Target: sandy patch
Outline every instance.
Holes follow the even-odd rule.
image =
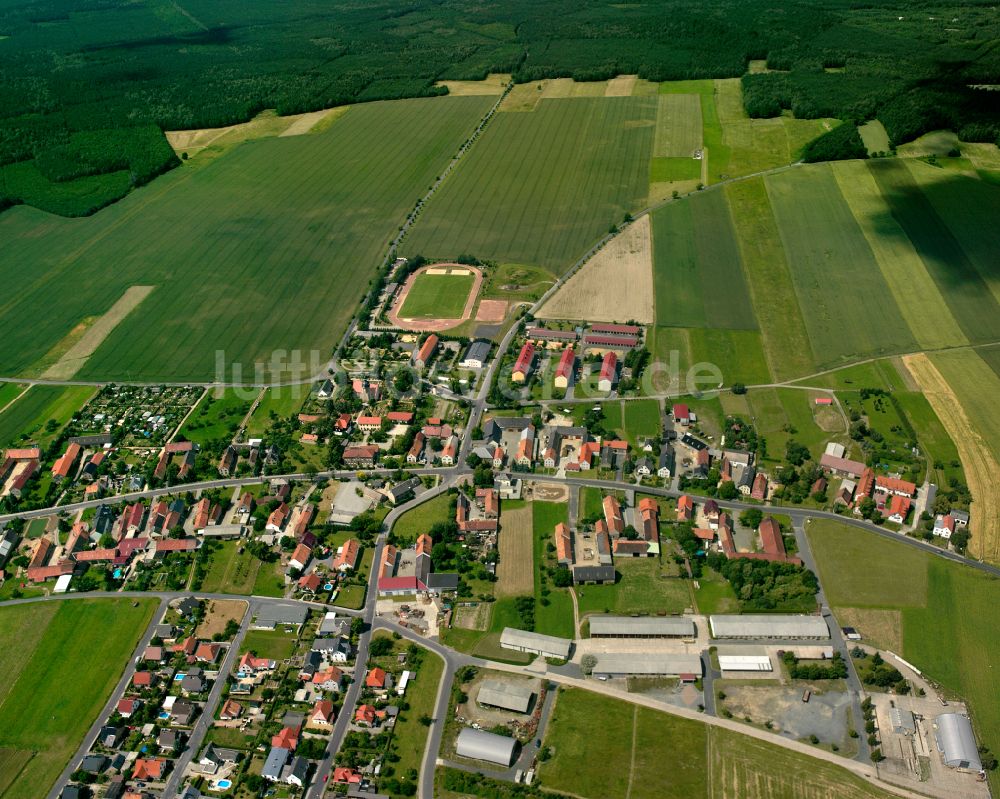
[[[450,95],[459,96],[474,96],[487,95],[498,96],[502,94],[511,79],[510,74],[497,73],[489,74],[485,81],[437,81],[434,86],[442,86],[447,88]]]
[[[631,96],[633,92],[637,79],[637,75],[622,75],[608,81],[605,90],[605,97]]]
[[[482,300],[479,305],[476,315],[476,321],[495,323],[502,322],[506,317],[508,302],[501,300]]]
[[[271,137],[301,135],[324,130],[335,120],[348,110],[350,106],[340,106],[334,108],[287,116],[279,116],[273,111],[265,111],[250,121],[220,128],[197,129],[164,132],[168,142],[178,155],[185,153],[191,158],[212,145],[217,148],[231,146],[250,140]]]
[[[324,109],[319,111],[311,112],[300,115],[296,117],[288,117],[293,122],[278,136],[283,137],[301,135],[309,133],[314,127],[337,109]]]
[[[655,322],[652,264],[652,252],[649,215],[645,215],[630,225],[611,241],[572,276],[541,309],[537,316],[544,319],[573,319],[610,322],[625,322],[628,318],[647,325]]]
[[[59,359],[56,363],[46,369],[42,375],[44,379],[64,380],[73,377],[119,323],[145,299],[156,286],[131,286],[108,311],[91,324],[75,342]]]
[[[222,633],[230,620],[241,622],[248,608],[248,603],[243,600],[209,600],[204,619],[197,629],[196,634],[198,638],[210,640],[217,633]]]
[[[550,502],[567,502],[569,498],[569,491],[568,486],[560,484],[539,483],[535,483],[532,489],[532,496],[534,500]]]
[[[903,356],[903,363],[918,384],[946,430],[956,445],[969,487],[974,498],[970,511],[970,528],[972,534],[969,544],[970,553],[982,559],[993,562],[1000,560],[1000,466],[989,447],[972,423],[951,387],[925,353]]]
[[[498,549],[499,559],[495,592],[498,597],[528,595],[534,592],[533,539],[533,514],[531,505],[514,510],[502,510],[500,531],[498,537]]]
[[[864,642],[880,649],[898,652],[903,649],[902,613],[898,610],[845,608],[837,608],[834,613],[841,626],[853,627],[863,636]]]

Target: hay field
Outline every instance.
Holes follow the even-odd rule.
[[[499,561],[497,567],[497,580],[495,591],[497,597],[518,596],[531,595],[534,590],[534,573],[532,536],[533,526],[533,512],[530,504],[512,509],[503,509],[501,519],[501,528],[498,538],[498,547]]]
[[[544,99],[532,113],[498,113],[457,170],[432,197],[399,248],[404,256],[420,254],[430,258],[453,258],[462,252],[498,262],[541,266],[558,272],[566,269],[628,212],[634,212],[646,198],[657,98],[649,97]]]
[[[269,364],[275,350],[319,350],[325,359],[343,331],[398,225],[490,106],[490,97],[442,98],[371,103],[353,108],[322,134],[250,141],[217,159],[176,169],[96,215],[83,219],[58,219],[29,208],[14,208],[0,216],[0,277],[7,290],[0,304],[0,374],[13,375],[33,365],[85,317],[104,314],[130,285],[157,285],[144,303],[149,312],[131,314],[113,330],[77,375],[83,378],[180,381],[216,379],[216,352],[221,350],[226,364],[244,364],[242,379],[252,379],[256,360]]]
[[[466,81],[444,80],[436,82],[434,86],[443,86],[447,88],[449,95],[460,96],[498,96],[502,94],[511,78],[510,74],[498,73],[490,73],[484,81]]]
[[[67,763],[114,686],[156,606],[155,600],[145,600],[132,607],[132,600],[78,600],[60,603],[52,614],[25,613],[23,608],[0,608],[0,651],[26,650],[11,670],[3,672],[10,689],[0,701],[0,752],[23,752],[34,753],[3,794],[6,799],[35,799],[45,793]]]
[[[653,149],[653,157],[673,157],[690,158],[698,150],[702,148],[702,118],[700,96],[696,94],[661,94],[658,98],[656,125],[656,133]]]
[[[955,444],[974,500],[970,509],[970,554],[992,562],[1000,562],[1000,464],[997,457],[999,437],[989,437],[988,430],[992,427],[995,433],[1000,432],[996,422],[996,399],[1000,394],[1000,380],[975,352],[970,350],[936,355],[932,359],[925,354],[904,356],[903,361]]]
[[[547,319],[573,319],[610,322],[623,322],[629,318],[648,325],[655,321],[653,302],[652,250],[649,215],[644,215],[625,229],[575,273],[540,310],[537,317]]]

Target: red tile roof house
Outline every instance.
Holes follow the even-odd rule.
[[[55,463],[52,468],[53,480],[56,482],[60,482],[69,476],[71,471],[82,451],[80,445],[74,442],[69,444],[65,452]]]
[[[414,415],[412,412],[400,411],[394,411],[387,414],[387,418],[392,422],[404,424],[409,424],[412,422]]]
[[[891,494],[902,497],[913,497],[916,493],[916,485],[911,482],[896,478],[884,476],[877,476],[875,482],[876,486],[886,491]]]
[[[385,718],[386,714],[385,710],[378,710],[371,705],[363,704],[358,707],[355,714],[355,723],[360,726],[375,726]]]
[[[358,772],[351,768],[343,767],[334,767],[330,781],[335,784],[359,784],[362,779],[362,775]]]
[[[603,499],[603,511],[608,533],[613,537],[619,536],[624,530],[625,526],[619,502],[614,496],[608,496]]]
[[[761,500],[765,500],[767,493],[767,478],[764,473],[758,472],[755,477],[750,495],[752,499]]]
[[[609,351],[605,355],[603,359],[598,382],[598,391],[605,392],[611,392],[617,380],[617,355],[613,352]]]
[[[351,468],[370,468],[374,467],[378,452],[378,448],[374,446],[356,446],[346,448],[343,455],[344,462]]]
[[[534,358],[535,350],[534,345],[530,342],[526,342],[523,346],[520,352],[513,368],[511,378],[512,382],[521,383],[525,382],[530,372]]]
[[[555,388],[567,389],[572,379],[575,368],[576,357],[572,345],[563,350],[555,373],[554,384]]]
[[[368,432],[372,432],[380,430],[382,425],[382,417],[380,416],[359,415],[356,420],[356,425],[362,430]]]
[[[316,686],[325,691],[339,691],[344,674],[343,671],[335,666],[329,666],[316,672],[313,676],[311,682]]]
[[[285,727],[277,734],[271,737],[271,746],[277,748],[284,748],[291,751],[296,748],[299,738],[299,727]]]
[[[311,558],[312,554],[312,550],[303,544],[296,545],[296,547],[289,561],[289,567],[297,569],[300,571],[304,570]]]
[[[383,689],[385,685],[387,674],[384,670],[378,667],[371,668],[365,678],[365,686],[369,688],[379,689]]]
[[[152,687],[156,681],[156,675],[154,672],[146,671],[136,671],[133,676],[132,683],[134,687],[143,689]]]
[[[563,566],[570,566],[573,560],[572,551],[572,541],[569,528],[565,523],[560,523],[556,525],[554,533],[557,558],[557,562]]]
[[[141,703],[141,700],[133,698],[123,698],[118,701],[116,708],[119,715],[123,718],[129,718],[137,710]]]
[[[191,538],[182,538],[180,539],[161,539],[154,542],[154,553],[157,558],[162,557],[167,554],[178,552],[189,552],[195,550],[198,545],[198,540]]]
[[[333,702],[329,700],[320,700],[314,706],[307,719],[306,728],[317,728],[325,730],[331,729],[336,716],[334,708]]]
[[[677,508],[677,516],[679,521],[689,521],[693,518],[694,504],[693,499],[687,495],[683,495],[678,499]]]
[[[313,519],[315,510],[315,506],[311,503],[307,503],[298,509],[293,527],[291,531],[293,535],[300,543],[304,543],[302,539]]]
[[[283,503],[272,511],[267,520],[266,529],[278,533],[282,532],[288,520],[290,513],[290,507],[285,503]]]
[[[163,778],[169,766],[169,762],[164,758],[140,758],[135,760],[133,767],[132,779],[157,782]]]
[[[431,333],[426,339],[414,356],[413,361],[414,366],[421,368],[426,367],[437,347],[439,339],[435,334]]]
[[[884,512],[887,520],[899,524],[903,524],[910,509],[911,501],[909,497],[897,495],[893,495]]]
[[[332,567],[339,572],[352,571],[356,569],[360,548],[359,542],[355,539],[351,538],[346,540],[341,547],[333,563]]]
[[[690,423],[690,414],[689,407],[685,404],[675,404],[673,407],[673,415],[675,422],[685,426]]]
[[[226,721],[234,720],[241,717],[243,712],[243,706],[238,702],[228,698],[224,703],[220,712],[219,720]]]
[[[195,659],[200,662],[215,663],[221,651],[221,647],[215,643],[202,642],[198,645],[194,653]]]
[[[257,657],[252,652],[248,652],[243,655],[238,664],[237,668],[237,672],[244,675],[254,675],[264,671],[272,671],[276,666],[276,661],[267,658]]]
[[[298,586],[302,591],[315,594],[323,584],[323,581],[318,574],[314,573],[302,576],[298,582]]]

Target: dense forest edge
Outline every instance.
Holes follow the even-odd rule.
[[[800,118],[834,117],[850,122],[806,148],[806,161],[861,156],[855,125],[874,118],[882,122],[893,147],[934,129],[953,129],[964,142],[996,142],[1000,133],[1000,19],[989,1],[957,4],[802,0],[778,6],[759,0],[650,1],[640,4],[610,4],[593,0],[514,0],[500,4],[419,0],[354,5],[306,0],[289,5],[192,0],[181,5],[156,0],[139,5],[119,0],[26,0],[0,9],[0,208],[22,202],[70,217],[92,213],[179,164],[161,131],[216,127],[242,122],[269,108],[283,115],[363,102],[445,94],[438,80],[482,80],[490,73],[511,73],[515,82],[564,77],[590,82],[629,73],[653,81],[742,77],[744,108],[751,117],[772,117],[788,111]]]

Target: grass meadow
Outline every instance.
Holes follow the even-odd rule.
[[[539,774],[548,788],[584,799],[727,799],[738,795],[742,799],[770,799],[774,797],[795,797],[801,799],[874,799],[888,796],[841,768],[747,736],[577,688],[561,688],[543,741],[552,751],[553,758],[541,765]],[[579,757],[580,752],[600,752],[602,757]],[[670,768],[664,768],[664,758],[669,757]]]
[[[226,389],[221,391],[211,390],[205,393],[179,431],[181,437],[203,446],[209,442],[221,439],[231,440],[243,419],[249,411],[253,401],[243,389]]]
[[[450,508],[452,497],[449,493],[444,493],[402,514],[393,525],[392,534],[402,540],[415,541],[420,534],[429,532],[431,527],[436,523],[449,521],[453,519]]]
[[[617,558],[614,566],[619,577],[613,585],[589,585],[576,587],[581,623],[585,615],[608,613],[622,615],[637,613],[680,613],[693,605],[688,581],[678,577],[665,577],[660,574],[663,570],[659,558]]]
[[[488,97],[448,97],[362,104],[352,108],[321,134],[250,141],[219,158],[178,168],[94,216],[78,220],[56,218],[30,208],[15,208],[0,216],[0,278],[7,290],[0,304],[0,374],[16,374],[40,360],[84,317],[103,313],[131,284],[156,285],[154,292],[113,330],[77,376],[102,379],[207,380],[216,378],[216,351],[222,351],[227,364],[243,363],[242,380],[252,379],[255,361],[270,362],[273,350],[321,350],[324,358],[343,331],[398,225],[468,136],[493,101]]]
[[[139,602],[135,608],[131,600],[75,600],[30,607],[0,608],[0,670],[5,676],[0,693],[0,763],[15,765],[20,770],[9,777],[0,778],[4,799],[32,799],[45,794],[70,758],[112,690],[157,604],[152,599]]]
[[[544,596],[540,572],[543,565],[555,565],[554,556],[546,557],[546,544],[553,541],[554,527],[561,522],[568,522],[568,505],[564,503],[533,501],[532,506],[534,538],[535,588],[535,632],[567,638],[575,638],[573,610],[569,589],[553,587],[551,580],[547,580],[545,588],[549,593]]]
[[[33,442],[45,447],[96,391],[92,386],[59,386],[35,385],[0,414],[0,447],[15,446],[22,443]],[[54,428],[48,427],[51,421],[55,422]]]
[[[436,275],[425,272],[417,276],[400,311],[400,316],[404,318],[441,318],[456,319],[461,317],[475,278],[471,272],[465,275],[457,274]]]
[[[248,423],[247,432],[248,437],[260,437],[270,428],[272,423],[271,416],[272,411],[279,418],[287,417],[297,413],[302,406],[305,398],[305,389],[300,386],[287,386],[267,389]]]
[[[562,272],[627,213],[635,211],[646,198],[657,108],[656,97],[542,99],[531,113],[498,113],[459,168],[430,200],[401,246],[403,255],[452,258],[464,253],[500,262],[530,264]]]
[[[1000,613],[996,601],[1000,580],[865,531],[831,521],[812,521],[807,531],[829,602],[834,609],[859,609],[862,635],[871,633],[864,628],[865,611],[897,611],[902,622],[902,656],[920,668],[926,676],[968,701],[970,713],[983,743],[995,751],[1000,745],[1000,711],[992,671],[1000,656],[1000,638],[988,632],[1000,628]]]
[[[241,555],[238,551],[242,543],[237,541],[221,541],[219,547],[212,554],[211,562],[203,581],[200,590],[207,593],[224,593],[248,595],[252,594],[259,569],[266,565],[252,555],[245,548]]]

